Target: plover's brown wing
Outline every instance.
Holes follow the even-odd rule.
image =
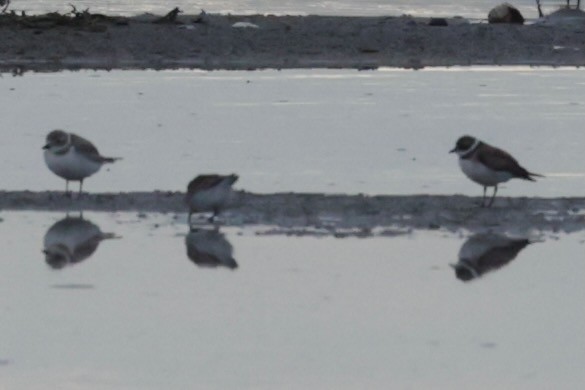
[[[223,181],[227,177],[222,175],[212,174],[207,175],[199,175],[188,184],[188,190],[187,188],[188,193],[193,193],[195,192],[212,188],[216,186]]]
[[[517,160],[508,153],[500,149],[483,143],[477,150],[477,160],[494,171],[506,171],[510,173],[515,177],[521,178],[529,180],[533,180],[530,176],[531,174],[517,162]]]
[[[96,162],[105,163],[111,163],[121,158],[117,158],[105,157],[101,155],[96,147],[88,140],[75,134],[71,133],[71,142],[75,149],[81,153],[89,159]]]

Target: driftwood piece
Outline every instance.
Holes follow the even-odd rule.
[[[129,25],[128,18],[120,17],[112,17],[101,14],[95,14],[86,9],[82,11],[78,11],[76,7],[71,4],[72,10],[63,14],[56,12],[38,15],[27,15],[24,11],[19,15],[13,11],[9,13],[0,14],[0,26],[17,26],[39,30],[43,30],[60,27],[71,27],[94,32],[101,32],[106,31],[109,25]]]
[[[184,11],[180,10],[177,6],[175,8],[166,14],[166,15],[155,20],[153,23],[162,24],[173,24],[180,23],[177,19],[178,15]]]

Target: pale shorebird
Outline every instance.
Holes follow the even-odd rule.
[[[44,156],[46,164],[51,171],[60,177],[66,180],[66,193],[69,193],[69,181],[79,181],[79,195],[82,192],[83,180],[97,172],[101,168],[103,164],[112,163],[121,158],[114,158],[101,156],[96,147],[89,141],[73,133],[68,133],[62,130],[53,130],[46,136],[46,143],[44,147]]]
[[[232,186],[238,179],[236,174],[228,175],[207,174],[198,176],[189,183],[185,199],[189,209],[188,223],[191,224],[191,218],[194,213],[201,212],[213,212],[212,216],[207,220],[214,222],[219,213],[225,208],[230,201],[233,193]]]

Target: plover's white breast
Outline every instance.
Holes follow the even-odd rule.
[[[459,158],[459,164],[461,169],[468,178],[475,182],[484,186],[494,186],[500,183],[510,180],[513,176],[509,172],[503,171],[496,171],[489,168],[480,162],[469,159],[463,159]]]
[[[97,172],[100,168],[102,164],[87,158],[75,150],[72,146],[66,153],[59,155],[53,153],[47,150],[44,153],[45,162],[50,170],[57,175],[67,180],[81,180]]]
[[[221,208],[229,201],[232,193],[231,185],[227,179],[224,179],[221,183],[211,188],[203,190],[199,190],[190,196],[189,201],[190,207],[197,210],[206,211],[217,207]]]

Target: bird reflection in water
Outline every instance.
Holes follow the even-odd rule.
[[[221,232],[216,228],[212,229],[206,228],[192,228],[186,237],[185,242],[187,249],[187,254],[190,260],[194,262],[197,266],[210,268],[225,267],[231,269],[236,269],[238,265],[233,257],[233,247]]]
[[[76,264],[92,256],[101,242],[106,239],[121,238],[112,233],[103,233],[98,226],[86,219],[81,215],[78,217],[72,217],[68,215],[51,226],[46,233],[44,239],[44,247],[43,251],[46,263],[53,269],[61,269],[69,265]]]
[[[480,233],[472,236],[465,241],[459,252],[459,260],[457,264],[452,265],[455,270],[456,277],[463,281],[469,281],[480,277],[484,274],[498,269],[506,265],[510,262],[515,259],[519,252],[532,242],[524,238],[511,238],[504,235],[489,233]]]

